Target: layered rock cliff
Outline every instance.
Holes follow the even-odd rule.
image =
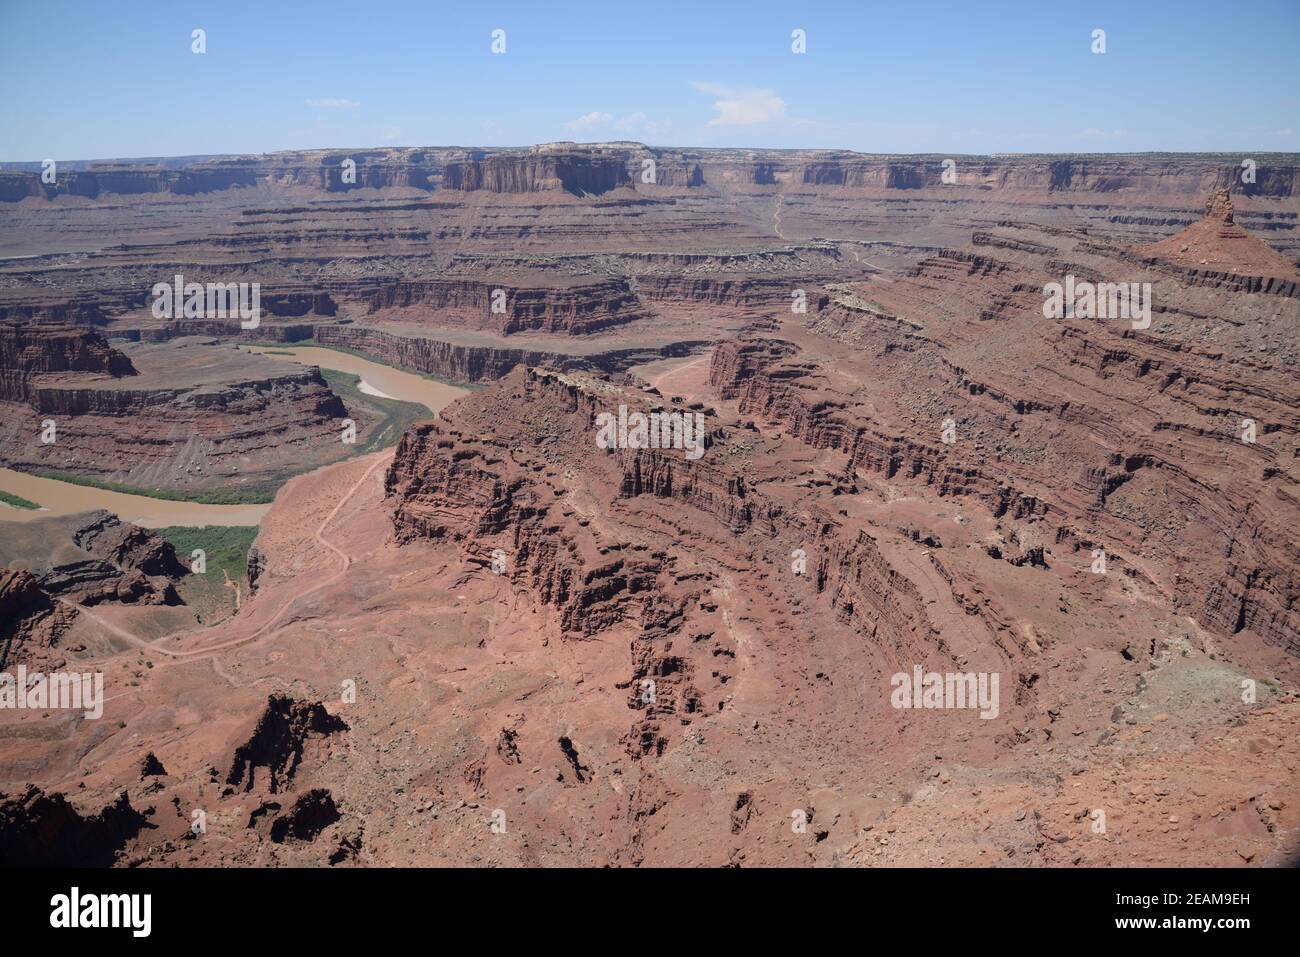
[[[129,346],[130,357],[106,347],[100,332],[66,332],[33,326],[12,334],[0,373],[6,428],[0,432],[0,461],[16,468],[87,476],[144,488],[251,487],[265,497],[267,483],[301,469],[303,462],[334,460],[350,451],[339,439],[349,411],[317,369],[290,366],[199,338]],[[363,437],[376,416],[358,411],[352,415]]]
[[[501,335],[525,332],[560,333],[579,336],[645,318],[647,314],[627,279],[542,286],[518,284],[503,279],[497,282],[479,282],[463,279],[430,279],[386,284],[367,295],[371,313],[393,310],[440,310],[440,321],[459,320],[466,326],[491,329]]]
[[[1208,629],[1227,636],[1249,629],[1269,644],[1300,653],[1295,546],[1281,530],[1294,524],[1298,482],[1291,465],[1299,422],[1281,397],[1292,391],[1286,366],[1257,365],[1250,354],[1265,350],[1295,310],[1224,284],[1218,307],[1257,317],[1249,326],[1218,326],[1194,305],[1202,294],[1178,272],[1147,276],[1157,289],[1149,332],[1115,316],[1055,321],[1042,319],[1044,284],[1071,275],[1081,282],[1131,276],[1127,249],[1086,240],[1074,243],[1038,230],[1005,228],[976,238],[981,252],[947,251],[925,260],[891,283],[868,283],[821,296],[807,318],[807,328],[874,358],[867,393],[828,387],[825,362],[788,339],[750,338],[715,349],[709,381],[721,397],[810,447],[843,454],[847,469],[907,487],[923,486],[939,497],[974,497],[996,518],[1032,528],[1070,550],[1102,548],[1130,563],[1124,574],[1145,578]],[[1258,343],[1228,354],[1202,345],[1211,336]],[[998,352],[986,348],[978,325],[1010,327],[997,333]],[[1212,204],[1218,232],[1224,228],[1225,192]],[[837,362],[849,380],[860,373],[853,358]],[[1264,421],[1272,439],[1256,439],[1255,425]],[[1008,365],[1028,372],[1021,378],[1004,374]]]
[[[453,542],[473,565],[504,574],[516,590],[552,611],[560,635],[582,639],[617,633],[630,639],[629,706],[640,712],[625,738],[630,755],[662,755],[667,743],[667,719],[700,720],[726,707],[715,658],[734,654],[713,596],[739,575],[759,582],[755,599],[769,603],[774,617],[827,615],[858,638],[868,659],[883,670],[907,661],[949,659],[954,652],[938,631],[919,587],[894,567],[872,535],[848,527],[816,506],[760,491],[752,467],[762,456],[745,429],[707,423],[702,455],[689,457],[683,447],[600,449],[595,441],[601,414],[619,410],[713,417],[713,411],[668,405],[647,389],[581,373],[520,369],[443,412],[443,418],[406,433],[385,480],[398,542]],[[1019,660],[1020,642],[1007,625],[974,603],[969,613],[1005,665]],[[806,555],[807,566],[787,579],[790,554]],[[635,693],[648,681],[656,686],[653,704]],[[601,523],[584,518],[592,501],[601,503]],[[512,410],[507,418],[494,411],[505,404]]]
[[[577,195],[598,195],[631,183],[624,162],[616,157],[574,151],[569,153],[519,153],[447,162],[443,172],[442,183],[443,189],[469,191],[483,190],[498,193],[525,193],[562,190]]]
[[[82,373],[115,377],[134,376],[136,371],[128,358],[118,350],[111,348],[101,332],[82,328],[51,326],[37,326],[15,322],[0,323],[0,399],[22,402],[30,401],[36,389],[34,383],[40,375],[50,373]]]
[[[788,183],[811,187],[913,191],[954,185],[1007,192],[1147,193],[1152,195],[1199,196],[1216,187],[1228,187],[1248,196],[1292,198],[1300,194],[1300,168],[1293,154],[1258,154],[1253,182],[1243,182],[1240,155],[1137,154],[985,156],[879,155],[823,150],[774,151],[734,149],[671,150],[628,143],[583,145],[558,142],[525,150],[465,149],[444,147],[293,151],[256,156],[203,157],[175,162],[67,163],[57,170],[54,183],[43,182],[39,164],[11,164],[0,172],[0,203],[27,199],[161,193],[190,196],[245,187],[293,188],[333,193],[365,188],[525,193],[565,191],[575,195],[598,195],[619,187],[644,185],[684,189],[741,184],[761,186]],[[654,184],[642,184],[645,159],[655,161]]]

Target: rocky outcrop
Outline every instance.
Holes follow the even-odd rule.
[[[180,418],[201,415],[205,412],[236,414],[258,407],[272,409],[272,398],[277,403],[289,401],[299,405],[299,410],[317,418],[330,419],[343,418],[346,412],[340,399],[330,391],[317,369],[301,372],[286,372],[249,382],[232,382],[218,392],[158,384],[155,388],[116,388],[107,383],[66,380],[55,383],[48,380],[30,386],[28,400],[37,413],[67,416],[96,415],[118,416],[146,414],[163,418],[169,406]]]
[[[269,568],[267,559],[263,552],[254,544],[250,548],[247,554],[246,565],[246,576],[250,594],[256,594],[261,579],[267,572]]]
[[[1184,279],[1197,284],[1238,291],[1264,293],[1300,298],[1300,273],[1295,264],[1235,223],[1232,197],[1228,188],[1220,187],[1211,193],[1204,218],[1170,237],[1137,250],[1138,257],[1153,264],[1166,261],[1178,266]]]
[[[923,186],[937,186],[942,184],[942,166],[935,163],[930,171],[924,165],[914,162],[877,163],[837,162],[820,162],[804,165],[801,171],[801,181],[806,184],[822,186],[827,185],[862,187],[875,187],[887,189],[919,189]]]
[[[612,628],[632,628],[637,634],[631,645],[632,670],[628,685],[651,679],[657,686],[653,704],[632,695],[628,706],[637,710],[636,724],[626,737],[628,752],[635,757],[662,752],[660,723],[676,717],[685,722],[704,710],[696,684],[697,666],[688,656],[670,654],[674,636],[687,626],[691,608],[700,602],[700,588],[677,578],[665,552],[613,531],[598,531],[556,498],[566,483],[579,480],[576,465],[562,475],[539,476],[526,455],[536,439],[522,440],[536,428],[562,441],[569,453],[590,458],[584,440],[596,398],[567,376],[520,369],[492,388],[509,392],[520,389],[529,397],[518,409],[520,422],[482,443],[452,423],[434,422],[406,433],[386,478],[397,541],[441,540],[459,543],[471,563],[490,566],[497,543],[508,556],[507,571],[514,587],[553,612],[560,633],[578,638],[593,637]],[[468,407],[466,425],[476,433],[495,399]]]
[[[26,654],[53,645],[76,613],[76,606],[112,602],[140,605],[181,605],[175,586],[189,571],[176,557],[172,544],[149,530],[120,521],[115,515],[102,511],[41,518],[19,526],[10,526],[9,539],[0,550],[0,562],[20,556],[26,570],[9,572],[10,607],[5,619],[25,623],[16,641],[27,643]]]
[[[681,160],[673,159],[656,158],[653,183],[648,185],[694,189],[706,185],[703,164],[684,156]],[[629,165],[628,172],[632,182],[639,184],[643,182],[641,178],[646,171],[644,160],[651,157],[635,156]]]
[[[28,403],[32,398],[38,376],[53,373],[80,373],[116,377],[134,376],[136,372],[130,361],[123,353],[110,347],[106,338],[97,330],[64,326],[51,326],[14,322],[0,323],[0,399]]]
[[[998,516],[1009,514],[1018,517],[1042,513],[1045,509],[1037,500],[1008,487],[998,477],[964,466],[951,464],[939,445],[930,445],[905,436],[891,436],[863,424],[854,423],[843,414],[844,410],[830,402],[807,403],[787,384],[809,370],[796,362],[782,366],[782,358],[792,354],[790,343],[760,340],[740,343],[725,343],[715,350],[710,371],[710,384],[724,397],[738,399],[741,413],[757,415],[778,423],[791,434],[814,448],[834,449],[847,455],[852,468],[878,473],[887,478],[902,475],[935,487],[937,495],[977,495]]]
[[[54,647],[75,619],[76,611],[55,601],[41,586],[38,580],[28,571],[17,569],[0,569],[0,671],[14,663],[31,661],[36,656]]]
[[[1198,196],[1215,187],[1229,187],[1248,194],[1287,198],[1297,196],[1300,180],[1294,167],[1271,168],[1253,184],[1240,183],[1240,159],[1168,159],[1121,155],[1086,157],[1025,156],[1021,157],[959,157],[952,161],[953,185],[1004,191],[1049,193],[1065,191],[1104,194],[1125,190],[1152,194]],[[802,164],[798,171],[798,181],[809,185],[904,190],[944,187],[944,157],[865,157],[858,154],[843,154]]]
[[[17,202],[32,197],[40,197],[45,195],[38,173],[31,173],[4,171],[0,171],[0,202]]]
[[[111,348],[102,333],[95,330],[63,326],[39,326],[10,322],[0,324],[0,368],[24,374],[69,372],[96,373],[115,377],[134,375],[136,371],[127,357],[119,351]]]
[[[189,572],[178,559],[171,543],[145,528],[123,523],[108,511],[98,511],[71,533],[72,542],[86,557],[75,559],[59,558],[39,576],[42,588],[53,595],[62,596],[88,606],[109,600],[124,603],[173,605],[181,603],[174,584]]]
[[[121,522],[118,517],[106,511],[99,511],[73,533],[73,539],[77,546],[95,556],[110,562],[119,568],[138,570],[151,577],[181,578],[189,571],[178,559],[171,543],[145,528]]]
[[[40,580],[43,587],[51,593],[88,606],[108,601],[129,604],[154,605],[176,605],[182,603],[173,583],[163,578],[149,576],[135,569],[123,570],[105,561],[92,561],[63,562],[42,575]]]
[[[256,185],[258,177],[255,169],[201,164],[185,169],[169,169],[145,166],[94,164],[88,169],[56,169],[55,183],[43,183],[40,173],[0,172],[0,201],[15,201],[29,197],[42,196],[49,199],[65,195],[94,199],[104,194],[131,195],[155,193],[166,193],[185,196]]]
[[[525,469],[475,448],[473,443],[458,441],[458,433],[438,421],[412,429],[403,437],[386,478],[386,490],[395,502],[394,529],[399,543],[418,539],[462,541],[486,564],[490,550],[483,546],[489,537],[502,536],[513,540],[513,577],[542,603],[556,608],[562,629],[589,636],[632,615],[639,594],[652,589],[660,564],[647,555],[626,554],[614,543],[603,542],[588,530],[567,521],[545,501],[546,494],[532,486]]]
[[[161,762],[151,750],[141,762],[140,773],[141,779],[152,777],[166,776],[167,772]]]
[[[734,399],[750,388],[749,383],[770,367],[798,351],[794,343],[778,340],[757,339],[722,343],[714,351],[710,360],[710,384],[722,399]]]
[[[107,867],[112,865],[120,851],[145,828],[151,827],[146,816],[133,808],[125,791],[112,803],[93,815],[83,815],[60,793],[46,794],[41,788],[31,785],[20,795],[0,795],[0,865],[10,867]]]
[[[340,819],[341,815],[328,789],[313,789],[298,796],[291,808],[272,822],[269,835],[271,841],[278,844],[287,840],[309,842],[313,840],[325,829]]]
[[[112,329],[112,337],[134,342],[165,342],[173,339],[194,336],[212,337],[262,343],[272,342],[289,344],[311,339],[317,326],[313,323],[295,323],[263,322],[254,330],[245,330],[236,322],[221,320],[179,320],[158,325],[132,328],[117,326]]]
[[[266,707],[247,741],[236,749],[226,780],[227,785],[250,792],[259,784],[257,769],[264,769],[265,781],[260,784],[271,793],[282,791],[291,783],[308,750],[319,744],[327,749],[329,736],[348,730],[347,724],[340,718],[330,714],[320,702],[301,702],[283,694],[273,694],[268,698]]]

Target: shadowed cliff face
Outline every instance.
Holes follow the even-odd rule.
[[[317,702],[299,702],[285,695],[272,695],[250,738],[236,750],[226,780],[227,784],[249,792],[258,784],[271,793],[278,793],[290,786],[309,742],[347,730],[347,724],[339,718],[331,715]],[[259,768],[264,768],[265,781],[260,780]]]
[[[151,827],[146,816],[132,806],[125,792],[97,813],[83,816],[60,794],[48,794],[33,786],[23,794],[8,795],[0,794],[0,863],[7,867],[105,867],[111,865],[117,852],[142,830]]]
[[[27,401],[32,397],[34,376],[46,373],[89,373],[118,377],[135,375],[136,371],[128,358],[119,351],[110,347],[106,338],[98,330],[57,326],[36,326],[15,322],[0,323],[0,399]]]

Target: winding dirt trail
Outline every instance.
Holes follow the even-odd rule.
[[[229,572],[223,569],[223,575],[224,579],[223,588],[233,588],[235,595],[235,612],[236,616],[242,607],[242,593],[239,583],[230,579]]]
[[[862,257],[854,246],[851,241],[840,244],[842,248],[845,244],[856,262],[860,264],[866,265],[876,270],[883,272],[884,268]],[[887,282],[892,281],[887,277],[881,277],[881,280]]]
[[[175,659],[195,660],[251,643],[264,635],[281,621],[286,612],[296,603],[329,587],[346,574],[354,558],[324,537],[325,530],[342,509],[363,486],[380,466],[386,464],[391,457],[391,452],[377,458],[337,503],[318,527],[314,536],[316,542],[333,552],[342,560],[342,566],[332,575],[309,588],[293,593],[282,602],[270,619],[248,635],[201,648],[189,650],[173,650],[140,638],[112,623],[83,605],[62,599],[60,601],[84,614],[111,633],[137,647]],[[186,632],[169,638],[184,637],[197,632]]]
[[[778,194],[775,208],[773,214],[773,228],[777,237],[783,240],[788,240],[781,231],[780,213],[784,198],[783,194]]]

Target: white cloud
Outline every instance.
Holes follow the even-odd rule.
[[[733,87],[715,83],[695,81],[691,84],[697,91],[716,98],[713,105],[719,114],[708,122],[712,126],[737,125],[753,125],[786,120],[786,103],[769,88]]]
[[[401,139],[402,135],[401,128],[394,126],[390,126],[383,129],[381,135],[385,142],[395,142]]]
[[[361,105],[359,102],[349,99],[335,98],[321,98],[319,99],[307,99],[306,102],[309,107],[318,108],[344,108],[357,107]]]
[[[611,124],[613,120],[612,114],[603,112],[593,111],[567,123],[567,128],[576,132],[580,132]]]
[[[593,134],[599,131],[610,132],[634,136],[655,136],[664,133],[670,127],[669,123],[650,119],[644,112],[637,112],[617,117],[611,112],[593,111],[566,123],[566,128],[572,132]]]

